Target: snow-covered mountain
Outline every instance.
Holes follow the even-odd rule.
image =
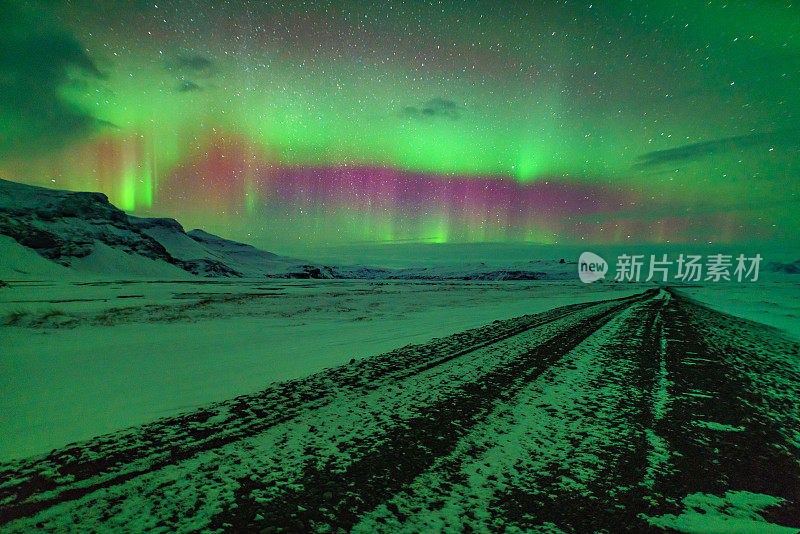
[[[395,269],[359,266],[330,266],[277,255],[251,246],[222,238],[198,229],[186,232],[178,221],[168,218],[143,218],[130,215],[112,205],[103,193],[64,191],[0,180],[0,277],[13,279],[22,277],[65,278],[90,275],[97,277],[142,277],[170,279],[198,276],[208,277],[331,278],[447,280],[519,280],[574,279],[574,264],[537,260],[512,265],[475,263],[459,265]]]
[[[323,271],[319,267],[214,236],[201,230],[185,231],[177,220],[166,218],[142,218],[129,215],[112,205],[106,196],[100,193],[61,191],[0,180],[0,238],[2,277],[29,274],[84,274],[118,276],[149,276],[161,278],[181,278],[193,275],[209,277],[256,277],[260,276],[309,277]],[[31,255],[32,251],[50,262],[43,262]]]

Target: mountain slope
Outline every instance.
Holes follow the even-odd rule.
[[[302,262],[285,258],[241,244],[225,240],[199,230],[189,235],[176,220],[165,218],[143,218],[131,216],[111,204],[105,194],[61,191],[0,180],[0,233],[13,239],[16,243],[3,240],[4,257],[29,257],[19,246],[35,251],[40,256],[56,264],[81,273],[118,275],[138,275],[177,278],[189,275],[235,277],[274,275],[290,276],[292,269],[303,273]],[[3,261],[3,277],[26,274],[19,262],[7,263]]]

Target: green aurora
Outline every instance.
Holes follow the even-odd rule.
[[[792,241],[799,219],[800,8],[781,2],[503,2],[393,2],[370,5],[359,2],[77,2],[1,2],[2,46],[12,52],[0,60],[0,177],[43,186],[104,191],[121,208],[143,215],[163,215],[267,247],[374,241],[523,241],[543,243],[581,241]],[[343,168],[356,169],[349,179],[329,182]]]

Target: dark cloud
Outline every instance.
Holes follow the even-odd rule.
[[[188,92],[193,92],[202,90],[202,88],[197,84],[193,82],[189,81],[185,81],[181,83],[177,91],[183,93]]]
[[[694,161],[719,153],[740,151],[754,147],[770,145],[775,146],[800,146],[800,130],[791,129],[768,133],[760,132],[745,135],[723,138],[712,141],[686,145],[672,149],[649,152],[639,156],[636,167],[645,168],[674,163]]]
[[[79,42],[40,13],[23,9],[17,2],[0,0],[0,99],[0,122],[3,126],[0,136],[0,154],[57,147],[97,125],[94,118],[64,101],[58,94],[59,86],[77,76],[103,77]]]
[[[210,77],[216,72],[216,65],[211,59],[201,55],[195,54],[190,55],[179,55],[167,63],[167,68],[179,74],[204,77]]]
[[[400,114],[402,118],[421,119],[438,119],[459,120],[463,109],[455,102],[451,100],[440,98],[436,98],[426,102],[419,106],[408,106],[403,109]]]

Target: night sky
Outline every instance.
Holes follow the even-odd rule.
[[[0,178],[65,189],[103,191],[116,206],[138,215],[175,217],[184,224],[277,251],[341,244],[429,242],[640,243],[795,242],[800,216],[800,6],[778,0],[538,2],[249,2],[138,1],[0,2]]]

